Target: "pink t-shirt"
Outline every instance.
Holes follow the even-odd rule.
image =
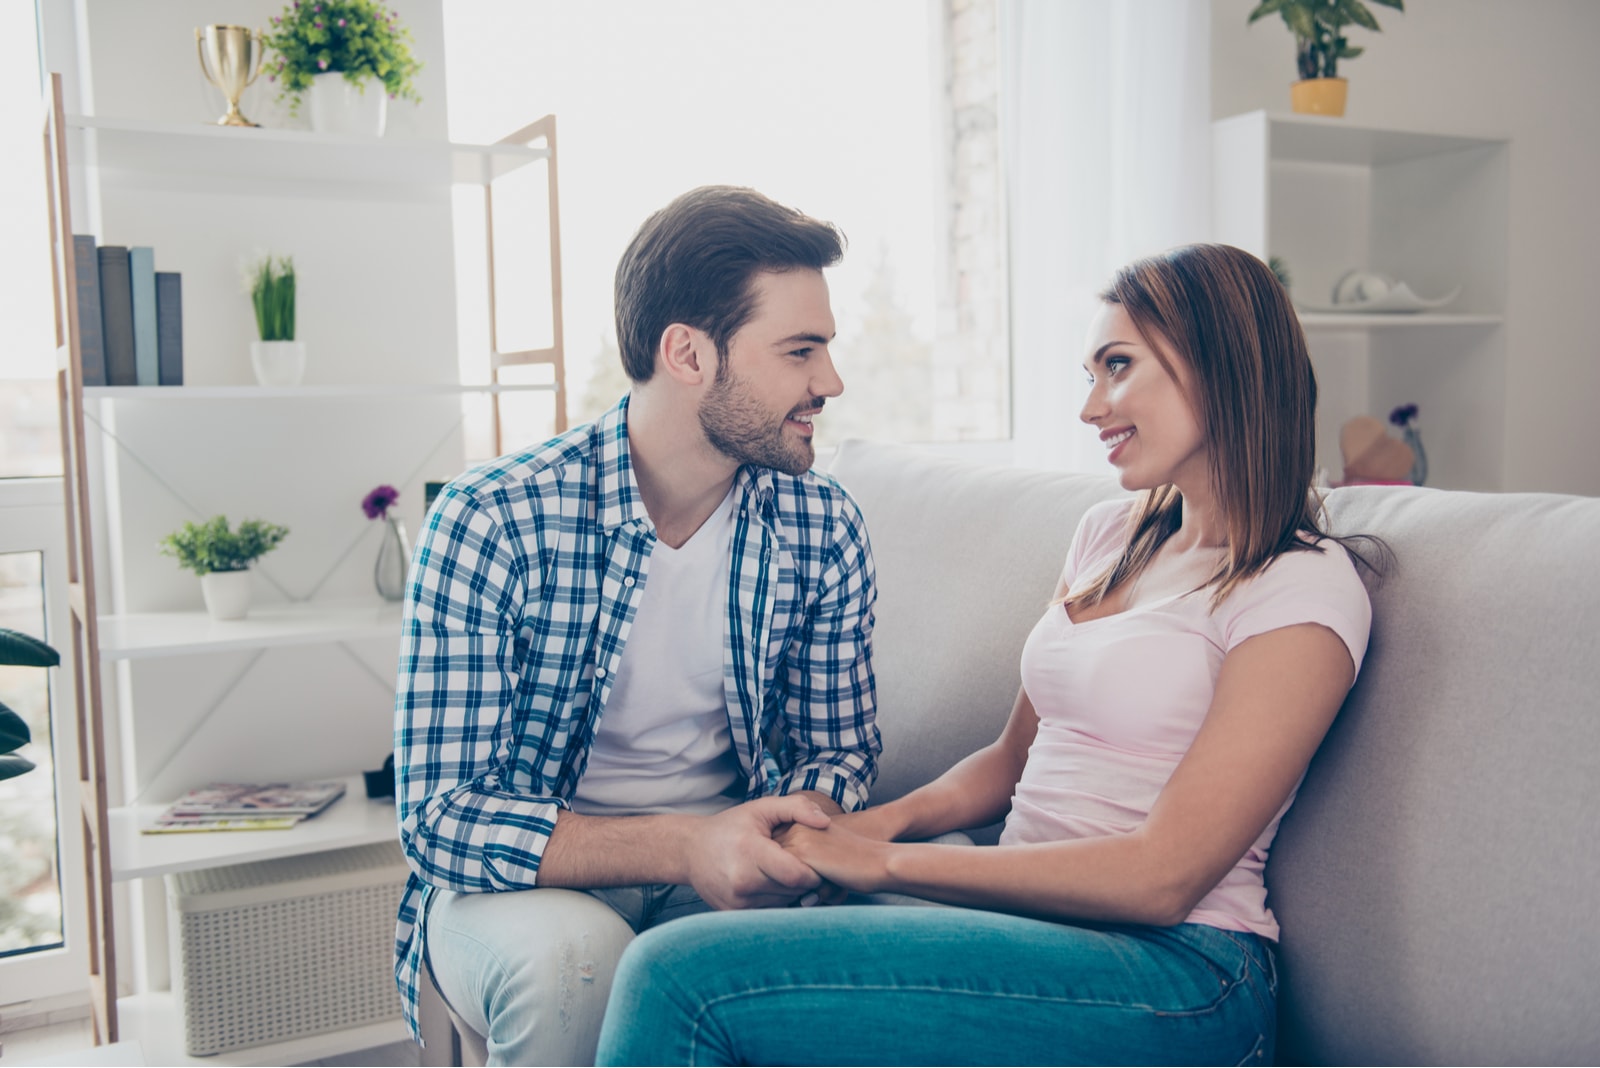
[[[1210,589],[1151,601],[1110,616],[1075,624],[1061,605],[1052,605],[1028,637],[1021,658],[1022,683],[1038,715],[1039,728],[1000,840],[1001,844],[1050,842],[1128,833],[1140,826],[1204,722],[1225,654],[1248,638],[1284,626],[1310,622],[1327,626],[1344,641],[1359,672],[1370,629],[1370,601],[1351,560],[1339,545],[1329,542],[1324,552],[1288,552],[1234,592],[1213,612]],[[1293,794],[1240,861],[1189,915],[1188,922],[1251,932],[1276,941],[1279,928],[1267,904],[1263,873],[1270,845]],[[1069,589],[1080,589],[1104,572],[1121,552],[1132,500],[1098,504],[1083,517],[1062,574]]]

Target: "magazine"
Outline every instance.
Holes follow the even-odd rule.
[[[265,830],[286,829],[321,812],[345,793],[346,783],[336,781],[295,783],[214,783],[188,791],[163,811],[152,826],[142,829],[144,833],[169,833],[190,831]]]

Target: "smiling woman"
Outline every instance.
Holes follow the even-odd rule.
[[[557,113],[562,129],[563,295],[575,418],[593,418],[628,387],[618,360],[611,299],[612,268],[637,219],[691,187],[708,184],[746,185],[842,228],[851,248],[828,276],[839,335],[832,347],[844,393],[815,424],[819,448],[853,435],[913,441],[991,440],[1009,435],[1000,222],[999,183],[995,131],[995,6],[988,0],[958,5],[896,0],[753,4],[732,0],[670,5],[633,0],[597,5],[534,1],[445,7],[451,138],[492,140],[523,122],[528,111]],[[533,311],[502,299],[500,332],[546,330]],[[462,277],[457,282],[462,302],[477,302],[481,279]],[[463,336],[462,353],[487,352],[485,339]],[[462,330],[473,331],[485,318],[462,309]],[[457,262],[478,262],[460,249]]]

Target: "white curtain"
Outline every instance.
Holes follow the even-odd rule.
[[[1210,236],[1210,0],[1001,0],[1002,108],[1010,238],[1011,323],[1016,461],[1021,465],[1107,472],[1099,445],[1076,418],[1084,397],[1083,340],[1100,291],[1116,268],[1135,258]]]

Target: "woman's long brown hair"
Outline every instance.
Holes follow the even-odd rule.
[[[1100,299],[1121,306],[1167,371],[1177,381],[1167,353],[1187,361],[1191,374],[1190,402],[1206,438],[1211,480],[1227,529],[1227,557],[1202,587],[1214,587],[1213,606],[1288,551],[1320,551],[1319,540],[1341,542],[1354,559],[1377,572],[1381,568],[1350,546],[1350,539],[1329,536],[1321,498],[1313,489],[1317,386],[1304,334],[1284,288],[1264,262],[1236,247],[1197,243],[1132,263],[1118,272]],[[1066,602],[1072,607],[1096,605],[1121,584],[1139,575],[1182,522],[1182,497],[1169,483],[1144,492],[1130,515],[1127,544],[1112,568]]]

